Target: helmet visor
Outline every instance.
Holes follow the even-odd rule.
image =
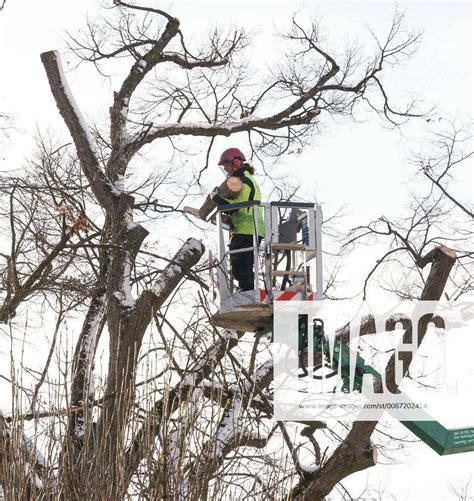
[[[220,169],[226,177],[230,175],[232,172],[233,171],[231,162],[226,160],[219,164]]]

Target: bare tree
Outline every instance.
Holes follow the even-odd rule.
[[[459,481],[454,483],[450,483],[449,487],[451,492],[455,497],[457,499],[461,501],[467,501],[473,498],[472,482],[472,478],[470,476],[467,480],[463,481]]]
[[[99,243],[101,230],[93,221],[94,203],[84,187],[77,161],[71,156],[67,145],[58,145],[48,139],[39,137],[36,155],[23,175],[0,177],[1,213],[4,232],[10,233],[10,252],[1,255],[4,262],[2,269],[2,303],[0,307],[0,321],[6,323],[16,316],[18,307],[24,302],[39,296],[57,296],[67,294],[73,308],[82,303],[94,286],[93,271],[96,266],[95,257],[90,254],[90,248]]]
[[[416,193],[412,193],[410,203],[405,216],[393,221],[383,215],[368,224],[353,228],[343,242],[343,248],[348,249],[359,243],[381,244],[385,248],[364,280],[363,295],[364,300],[369,292],[371,282],[375,282],[378,286],[395,293],[402,299],[410,300],[419,296],[424,284],[424,276],[416,271],[423,255],[434,245],[447,245],[455,251],[458,257],[446,293],[452,301],[473,290],[471,269],[473,262],[472,235],[472,208],[456,194],[459,183],[455,180],[469,171],[472,154],[472,140],[469,127],[450,124],[431,135],[424,151],[412,155],[410,162],[415,170],[411,182],[416,183]]]
[[[71,37],[70,46],[81,62],[91,62],[104,75],[119,62],[129,68],[113,96],[108,131],[88,126],[73,98],[57,52],[45,52],[41,56],[55,102],[74,142],[75,155],[65,148],[49,148],[36,170],[41,181],[11,178],[4,180],[4,216],[9,222],[13,243],[10,254],[4,254],[4,321],[11,321],[19,305],[38,294],[73,297],[70,274],[78,288],[78,304],[67,307],[84,314],[73,361],[66,373],[62,408],[3,417],[1,424],[19,452],[23,449],[15,430],[22,430],[22,422],[48,420],[50,429],[58,429],[47,465],[36,470],[37,457],[24,454],[20,464],[31,466],[10,474],[11,455],[2,453],[0,481],[6,496],[19,493],[13,486],[21,483],[21,472],[35,472],[38,478],[27,475],[29,496],[120,499],[133,494],[147,498],[166,497],[192,499],[238,493],[323,499],[346,476],[375,464],[375,447],[371,441],[376,423],[356,423],[334,442],[334,450],[322,452],[315,433],[336,434],[320,422],[286,425],[272,421],[270,385],[273,373],[265,342],[253,338],[250,356],[242,347],[250,338],[241,332],[220,331],[211,326],[206,302],[199,294],[207,286],[200,273],[208,269],[209,262],[196,269],[205,249],[199,240],[191,238],[158,270],[149,258],[164,259],[144,246],[148,231],[134,219],[179,210],[180,199],[158,200],[154,194],[161,180],[151,179],[130,189],[129,178],[145,145],[165,143],[178,153],[177,139],[200,137],[206,140],[206,163],[181,192],[182,198],[201,177],[215,138],[246,131],[253,153],[280,156],[293,146],[300,147],[324,129],[324,121],[332,116],[374,112],[395,127],[420,114],[413,101],[397,107],[384,87],[382,77],[387,67],[400,63],[415,50],[420,36],[403,30],[403,15],[396,14],[384,40],[375,38],[375,52],[365,57],[352,49],[340,61],[323,42],[317,22],[306,28],[295,19],[284,37],[288,46],[287,58],[266,77],[253,82],[242,60],[251,42],[243,30],[214,32],[203,46],[190,46],[177,18],[162,10],[115,0],[107,20],[88,24],[85,35]],[[425,254],[425,245],[417,254],[418,266],[433,265],[419,297],[436,300],[441,295],[456,257],[450,250],[439,246]],[[92,385],[97,346],[103,332],[108,333],[108,363],[102,388]],[[179,310],[179,288],[184,282],[197,299],[191,312],[188,297],[185,327],[176,327],[172,312]],[[277,456],[264,450],[272,439],[286,447],[288,464],[278,465]],[[314,467],[304,466],[299,453],[309,449]],[[389,361],[388,380],[394,390],[394,360]],[[20,256],[35,256],[26,263]],[[152,364],[154,353],[162,355]]]

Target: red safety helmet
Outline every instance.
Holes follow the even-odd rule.
[[[228,167],[232,172],[240,168],[242,164],[246,159],[243,153],[237,148],[229,148],[224,151],[221,155],[218,165],[223,166],[224,168]]]

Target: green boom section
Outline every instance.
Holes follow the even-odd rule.
[[[357,391],[362,393],[362,381],[365,374],[373,375],[375,381],[381,380],[381,374],[365,362],[363,358],[357,354],[352,389],[351,385],[351,372],[350,368],[351,350],[347,344],[340,342],[335,342],[332,351],[328,340],[324,333],[323,324],[314,323],[313,353],[322,353],[326,361],[326,367],[339,372],[343,381],[342,392]],[[440,455],[446,455],[474,451],[474,427],[449,429],[433,419],[429,414],[423,411],[426,416],[426,420],[408,421],[400,420],[403,425]],[[299,349],[307,353],[308,327],[307,322],[299,322]],[[410,403],[410,398],[404,396],[406,402]],[[397,394],[403,393],[397,390]]]

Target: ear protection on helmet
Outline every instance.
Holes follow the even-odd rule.
[[[241,159],[236,157],[232,161],[232,166],[235,168],[233,169],[237,169],[241,167],[242,161]]]

